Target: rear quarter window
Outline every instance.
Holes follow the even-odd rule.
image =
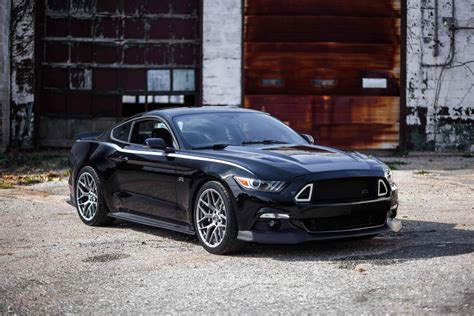
[[[112,133],[112,137],[117,140],[123,141],[124,142],[128,142],[132,123],[131,122],[117,127],[113,129]]]

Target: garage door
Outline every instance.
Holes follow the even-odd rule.
[[[244,79],[245,85],[244,106],[269,112],[299,131],[313,135],[319,144],[346,148],[369,149],[384,149],[395,148],[399,145],[400,87],[400,0],[363,0],[359,1],[347,0],[245,0],[244,46]]]
[[[158,1],[144,0],[125,1],[113,0],[42,0],[38,2],[39,20],[37,32],[41,38],[37,56],[41,79],[39,83],[39,114],[43,117],[78,118],[89,117],[123,117],[144,111],[171,105],[194,105],[197,99],[199,71],[199,0],[162,0]]]

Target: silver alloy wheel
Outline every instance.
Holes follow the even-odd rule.
[[[220,245],[224,238],[227,226],[227,216],[225,204],[223,199],[219,192],[214,189],[208,189],[202,192],[198,200],[196,213],[197,229],[201,238],[207,246],[214,248]]]
[[[93,176],[88,172],[83,172],[80,176],[77,182],[76,189],[76,204],[79,210],[81,217],[87,221],[90,221],[95,215],[97,210],[98,200],[98,195],[96,182]]]

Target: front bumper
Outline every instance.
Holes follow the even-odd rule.
[[[398,207],[398,190],[393,187],[388,196],[375,199],[338,203],[295,203],[293,197],[297,191],[290,188],[279,194],[255,193],[243,192],[234,188],[233,192],[236,199],[236,212],[239,231],[237,238],[242,241],[277,244],[293,244],[316,240],[324,240],[371,236],[387,232],[399,232],[402,226],[400,221],[396,219]],[[301,188],[303,184],[299,183],[296,187]],[[274,225],[270,225],[273,220]]]
[[[325,240],[331,240],[357,237],[370,236],[388,232],[400,232],[402,225],[400,220],[388,218],[384,226],[373,228],[367,228],[333,232],[314,233],[310,233],[294,226],[287,220],[288,223],[282,223],[282,227],[286,226],[285,228],[274,231],[257,230],[239,231],[237,238],[242,241],[269,244],[296,244],[310,241]]]

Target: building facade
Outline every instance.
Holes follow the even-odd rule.
[[[145,0],[129,1],[107,0],[14,0],[1,2],[0,21],[4,28],[11,27],[11,32],[0,29],[9,36],[1,37],[0,44],[3,60],[0,87],[4,87],[0,100],[2,112],[2,143],[21,147],[50,146],[68,147],[77,133],[104,129],[125,117],[147,110],[170,106],[233,105],[267,111],[301,132],[312,134],[320,144],[359,149],[474,150],[474,60],[474,6],[471,0],[382,0],[378,1],[282,0]]]

